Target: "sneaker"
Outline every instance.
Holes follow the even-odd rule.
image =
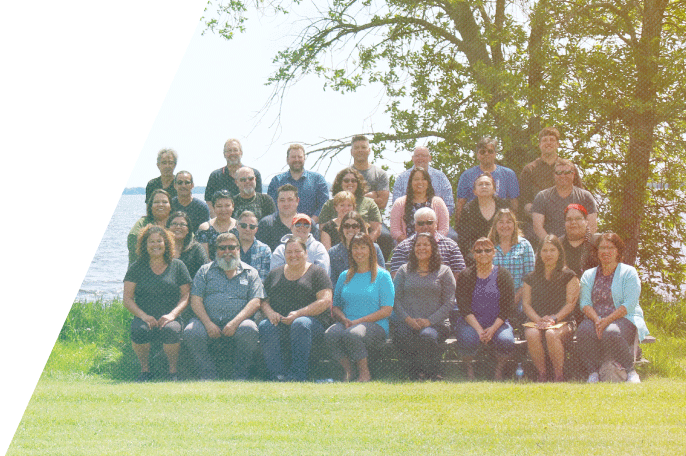
[[[150,372],[141,372],[137,379],[136,378],[136,382],[140,383],[149,382],[152,380],[152,373]]]
[[[599,381],[599,376],[598,372],[594,372],[590,374],[587,381],[589,383],[598,383]]]
[[[632,370],[628,372],[626,382],[633,383],[640,383],[641,381],[639,377],[639,376],[635,370]]]

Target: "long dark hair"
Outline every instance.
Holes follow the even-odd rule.
[[[348,174],[353,174],[357,181],[357,188],[354,194],[357,200],[361,199],[368,191],[368,185],[365,179],[359,171],[352,167],[348,167],[340,171],[336,176],[333,183],[331,191],[332,195],[336,195],[338,193],[343,190],[343,178]]]
[[[430,203],[435,195],[434,189],[432,185],[431,178],[427,170],[421,167],[415,167],[410,173],[408,182],[404,212],[404,220],[407,226],[412,225],[413,215],[413,206],[414,192],[412,186],[412,182],[414,175],[420,171],[428,182],[426,194],[428,203],[429,201]]]
[[[170,215],[167,221],[166,226],[167,229],[170,229],[172,221],[176,218],[183,218],[187,224],[188,232],[183,240],[183,250],[185,251],[193,240],[193,234],[191,230],[191,221],[189,216],[185,212],[181,211],[177,211]]]
[[[367,233],[358,233],[352,238],[349,246],[348,247],[348,258],[349,268],[346,275],[345,283],[348,283],[358,271],[358,266],[352,255],[352,247],[357,244],[366,245],[369,251],[368,260],[371,273],[371,283],[374,283],[377,275],[377,268],[376,249],[373,242]]]
[[[429,260],[429,272],[433,272],[438,271],[442,263],[442,261],[438,249],[438,244],[434,237],[429,233],[418,233],[415,237],[414,242],[410,251],[408,263],[408,271],[413,272],[417,270],[418,266],[418,260],[416,256],[415,249],[417,243],[419,239],[428,239],[431,245],[431,256]]]
[[[551,276],[551,279],[557,277],[566,266],[565,252],[561,242],[557,236],[553,234],[549,234],[543,238],[536,254],[534,274],[544,278],[545,274],[545,266],[542,259],[541,250],[546,243],[550,243],[557,249],[559,254],[555,268]]]

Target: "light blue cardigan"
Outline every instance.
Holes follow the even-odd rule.
[[[638,302],[641,290],[641,283],[637,272],[634,267],[619,262],[614,275],[611,287],[611,292],[615,307],[624,306],[628,312],[625,317],[635,325],[638,331],[639,340],[642,341],[649,333],[643,316],[643,312]],[[592,305],[591,294],[598,267],[584,271],[581,279],[580,298],[580,305],[581,309],[586,306]]]

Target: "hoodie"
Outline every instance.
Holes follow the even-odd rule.
[[[325,270],[327,274],[330,274],[330,262],[328,253],[324,245],[320,242],[314,239],[311,233],[308,236],[306,243],[308,256],[308,261],[321,267]],[[285,243],[294,235],[290,234],[286,234],[281,239],[281,244],[277,246],[272,255],[270,265],[270,271],[286,264],[285,257]]]

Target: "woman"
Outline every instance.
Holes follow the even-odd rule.
[[[536,258],[535,271],[524,279],[523,292],[523,309],[530,322],[525,327],[525,336],[531,358],[538,371],[538,382],[548,381],[545,344],[554,372],[554,381],[559,382],[564,381],[563,368],[565,354],[564,343],[571,339],[575,327],[574,320],[569,321],[579,297],[579,281],[574,272],[566,267],[564,250],[560,241],[555,235],[547,235],[542,242]]]
[[[462,252],[470,252],[471,247],[478,238],[488,236],[492,226],[496,213],[501,209],[509,207],[507,201],[499,198],[495,194],[496,190],[495,181],[489,173],[483,173],[474,181],[473,190],[476,198],[466,204],[462,210],[457,227],[458,237],[458,244]],[[466,265],[470,266],[474,264],[474,258],[468,253],[464,257]]]
[[[467,367],[467,378],[472,381],[475,377],[471,361],[480,347],[493,342],[496,352],[496,365],[494,375],[495,380],[501,380],[503,367],[514,346],[513,330],[508,321],[514,302],[514,285],[510,273],[504,268],[493,265],[494,246],[490,239],[482,237],[475,242],[472,253],[475,259],[475,265],[464,270],[457,276],[456,294],[458,311],[461,317],[455,319],[455,330],[458,349]]]
[[[580,306],[586,318],[582,321],[577,332],[577,338],[582,359],[589,373],[588,383],[599,382],[599,367],[604,360],[618,362],[627,373],[627,382],[639,383],[640,379],[634,368],[633,344],[636,334],[641,341],[649,334],[643,316],[643,312],[638,302],[641,289],[640,279],[635,268],[621,262],[625,244],[617,234],[609,232],[599,236],[596,246],[599,266],[585,271],[581,279]]]
[[[394,296],[394,285],[389,273],[377,265],[375,248],[371,238],[366,234],[357,234],[352,238],[349,248],[349,257],[350,269],[341,274],[336,285],[333,301],[333,317],[337,322],[328,328],[325,334],[325,338],[333,359],[338,361],[344,369],[344,381],[350,381],[352,377],[352,368],[351,361],[356,364],[358,373],[357,382],[369,382],[371,378],[367,360],[368,350],[377,349],[385,343],[388,331],[388,318],[392,312]]]
[[[234,203],[233,198],[227,190],[218,190],[213,196],[212,202],[215,213],[215,218],[201,224],[196,234],[198,242],[202,245],[211,260],[215,259],[215,242],[218,235],[235,229],[236,225],[236,221],[232,216],[234,208]]]
[[[428,233],[419,233],[416,237],[410,254],[408,263],[400,267],[394,279],[395,291],[394,310],[395,316],[392,320],[393,341],[397,348],[410,361],[410,378],[415,379],[441,380],[439,343],[445,340],[449,334],[449,329],[445,323],[453,304],[456,282],[453,274],[448,266],[442,264],[435,238]]]
[[[174,250],[174,241],[172,235],[163,228],[155,225],[149,225],[140,232],[137,245],[138,259],[128,270],[124,279],[123,305],[134,315],[131,325],[131,337],[133,349],[141,363],[141,373],[137,380],[141,382],[149,381],[152,377],[149,368],[149,361],[150,344],[152,340],[161,340],[169,365],[169,380],[177,380],[177,364],[183,323],[177,320],[188,304],[190,291],[191,278],[185,265],[180,260],[172,258]]]
[[[356,206],[355,197],[352,193],[344,189],[343,191],[336,193],[332,201],[337,215],[337,217],[321,225],[320,240],[327,250],[340,242],[340,225],[343,218],[349,212],[354,211]]]
[[[193,235],[190,231],[191,222],[189,217],[185,212],[177,211],[169,217],[166,228],[171,231],[174,236],[174,247],[173,258],[178,258],[185,264],[191,277],[194,277],[200,267],[204,264],[208,263],[209,259],[205,250],[199,243],[195,241]]]
[[[495,246],[495,255],[493,265],[506,268],[513,278],[515,293],[515,308],[512,318],[519,324],[525,322],[521,303],[522,299],[522,288],[523,278],[534,271],[535,259],[535,253],[529,241],[524,238],[518,226],[515,214],[511,209],[499,209],[493,219],[493,224],[488,237]]]
[[[324,331],[331,323],[330,312],[332,301],[332,284],[324,269],[307,261],[307,249],[305,243],[298,238],[292,237],[285,242],[285,252],[286,264],[271,271],[267,277],[264,286],[267,297],[261,304],[261,309],[267,318],[259,324],[260,341],[270,378],[281,381],[303,381],[307,379],[309,358],[312,345],[323,338]],[[286,364],[282,355],[282,346],[290,346],[290,368],[286,371]]]
[[[373,241],[377,240],[381,232],[381,224],[382,220],[380,210],[373,199],[365,196],[368,189],[368,184],[362,175],[354,167],[348,167],[339,172],[334,180],[331,191],[332,195],[336,195],[340,192],[344,190],[353,194],[355,198],[355,209],[363,218],[369,226],[369,234]],[[336,215],[335,204],[334,200],[328,200],[321,209],[319,216],[319,224],[322,225],[333,219]],[[331,246],[337,243],[332,241]]]
[[[353,237],[359,233],[368,234],[366,222],[356,211],[352,211],[344,216],[339,227],[339,235],[341,242],[333,246],[328,252],[330,260],[330,276],[332,283],[337,283],[340,274],[349,267],[348,247]],[[376,254],[377,264],[382,267],[385,267],[383,255],[379,246],[374,244]]]
[[[415,232],[414,219],[414,214],[420,207],[430,207],[435,211],[437,218],[437,231],[444,236],[448,233],[449,227],[449,215],[447,207],[440,197],[435,196],[429,173],[423,167],[415,167],[410,174],[407,195],[398,198],[393,205],[390,216],[390,228],[391,234],[394,240],[399,243],[408,237],[412,236]]]
[[[137,252],[137,243],[139,234],[144,227],[150,224],[153,224],[161,227],[165,227],[171,211],[171,196],[164,190],[158,189],[153,191],[146,206],[146,215],[138,220],[134,225],[130,231],[127,238],[127,243],[129,254],[129,267],[135,262],[138,257]]]

